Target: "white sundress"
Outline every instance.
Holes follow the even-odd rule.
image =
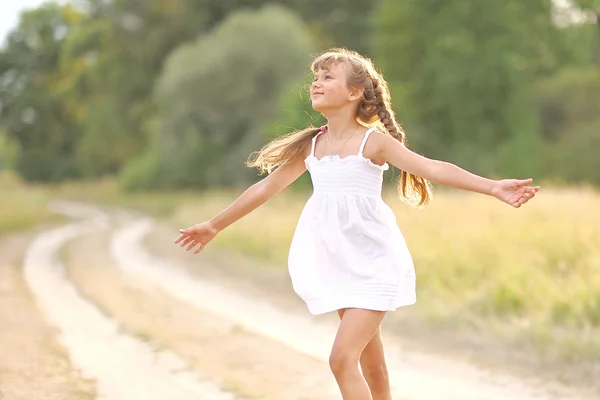
[[[314,154],[317,135],[313,138],[311,152],[305,161],[313,183],[313,193],[307,202],[300,216],[291,244],[288,261],[289,271],[294,290],[306,303],[310,312],[317,315],[345,308],[357,308],[384,311],[392,311],[398,307],[414,304],[416,300],[415,271],[412,258],[392,211],[381,197],[383,177],[383,172],[388,169],[387,163],[381,166],[364,157],[363,151],[369,136],[376,128],[371,128],[366,133],[357,154],[341,158],[336,155],[317,159]]]

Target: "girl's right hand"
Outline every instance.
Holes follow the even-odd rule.
[[[202,251],[207,244],[218,234],[218,230],[209,222],[204,222],[185,229],[180,229],[181,235],[173,242],[176,244],[180,244],[181,248],[187,246],[186,251],[189,251],[199,245],[198,249],[194,250],[194,254],[197,254]]]

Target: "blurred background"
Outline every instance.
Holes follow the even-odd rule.
[[[593,0],[506,2],[496,4],[480,1],[443,2],[364,0],[341,1],[179,0],[170,2],[121,0],[45,3],[20,15],[16,26],[5,28],[1,56],[1,165],[29,181],[55,182],[117,175],[125,188],[195,188],[247,184],[257,178],[243,166],[242,160],[270,137],[311,123],[304,112],[311,108],[301,89],[309,77],[310,58],[329,46],[345,46],[372,57],[392,87],[394,107],[414,149],[429,156],[450,160],[482,174],[532,176],[559,182],[600,184],[599,99],[600,31],[597,22],[598,3]],[[1,7],[16,8],[17,1]]]
[[[405,332],[446,332],[462,339],[475,333],[496,346],[502,359],[511,349],[579,368],[578,377],[600,376],[600,150],[600,0],[461,0],[280,0],[93,0],[46,2],[12,0],[0,4],[0,233],[9,233],[56,219],[45,207],[52,198],[65,197],[141,210],[180,228],[211,217],[260,177],[243,164],[250,154],[271,138],[323,120],[311,109],[305,86],[313,78],[308,66],[315,55],[331,46],[349,47],[371,57],[390,85],[394,109],[407,134],[409,147],[426,156],[453,162],[475,173],[491,177],[532,177],[544,187],[535,200],[518,212],[481,196],[436,188],[432,207],[417,212],[399,202],[394,189],[398,170],[386,174],[386,199],[394,210],[414,256],[419,278],[419,303],[391,319],[390,326]],[[264,267],[285,272],[287,250],[299,212],[311,189],[307,173],[290,189],[218,237],[211,251],[248,257]]]

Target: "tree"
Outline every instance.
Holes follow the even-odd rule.
[[[600,186],[600,158],[597,153],[600,146],[600,70],[594,67],[565,70],[543,84],[540,89],[541,110],[545,118],[546,128],[548,153],[545,159],[545,167],[548,172],[548,176],[558,180],[581,183],[586,181]]]
[[[179,44],[192,39],[207,29],[206,14],[201,8],[202,4],[192,0],[175,0],[166,2],[157,0],[138,1],[118,0],[113,2],[88,1],[86,19],[73,30],[65,43],[62,55],[64,65],[83,65],[83,69],[71,70],[73,81],[71,96],[75,103],[83,105],[80,115],[82,135],[76,146],[77,158],[84,176],[97,176],[118,173],[126,163],[143,152],[148,143],[147,121],[156,113],[156,106],[152,98],[152,89],[167,57]]]
[[[568,57],[571,62],[560,69],[557,73],[538,82],[537,91],[540,118],[542,122],[541,131],[545,141],[546,153],[544,159],[544,169],[550,179],[568,182],[589,182],[600,185],[600,159],[597,154],[600,143],[600,67],[600,0],[577,0],[558,10],[557,20],[569,49]]]
[[[136,187],[139,182],[159,186],[204,188],[213,185],[228,185],[251,180],[256,174],[244,167],[243,161],[264,142],[262,128],[266,119],[273,116],[277,100],[282,90],[307,67],[311,48],[303,23],[296,15],[279,6],[268,6],[256,11],[241,11],[233,13],[210,34],[192,43],[183,45],[169,57],[164,71],[157,83],[155,97],[160,110],[156,125],[155,142],[149,152],[126,170],[124,179],[129,187]],[[157,175],[148,180],[141,168]],[[150,166],[156,161],[160,166]]]
[[[557,29],[552,20],[551,2],[544,0],[529,0],[447,2],[443,0],[408,0],[400,2],[388,0],[382,2],[376,17],[376,57],[391,85],[400,118],[407,125],[409,142],[414,141],[418,149],[433,157],[450,159],[480,173],[535,173],[535,152],[539,147],[539,133],[533,84],[538,77],[550,75],[562,63],[556,54]]]
[[[373,49],[372,34],[372,14],[382,0],[330,0],[326,1],[318,0],[285,0],[284,4],[300,14],[307,23],[311,32],[321,48],[336,46],[347,47],[364,54],[371,55]]]
[[[595,32],[594,39],[592,43],[591,50],[592,59],[596,62],[597,65],[600,65],[600,0],[573,0],[576,5],[580,8],[583,14],[587,19],[588,21],[592,21],[595,25]]]
[[[7,136],[18,144],[19,149],[15,163],[16,170],[27,180],[58,180],[78,176],[78,170],[74,153],[74,144],[79,133],[74,122],[74,113],[63,101],[64,94],[62,84],[66,78],[59,66],[61,47],[69,31],[80,20],[81,15],[70,6],[48,4],[37,9],[24,13],[18,26],[8,37],[6,46],[0,54],[0,123],[4,126]]]

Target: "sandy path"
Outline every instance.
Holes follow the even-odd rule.
[[[59,344],[57,331],[46,322],[20,273],[20,267],[25,250],[32,237],[32,234],[20,234],[0,239],[0,398],[4,400],[90,400],[95,398],[95,383],[85,380],[72,365],[64,348]]]
[[[191,306],[176,300],[149,284],[115,266],[108,253],[109,233],[97,233],[77,239],[68,245],[63,256],[70,276],[85,296],[93,300],[106,313],[120,322],[125,330],[175,352],[189,364],[191,368],[227,389],[247,398],[269,400],[326,400],[340,399],[326,364],[298,352],[280,343],[247,332],[235,322],[210,313],[203,312]]]
[[[120,332],[120,327],[112,320],[99,311],[93,304],[82,297],[75,287],[65,276],[63,267],[56,254],[65,243],[74,238],[106,226],[107,221],[104,215],[91,208],[71,204],[58,207],[58,211],[84,220],[45,232],[35,238],[27,250],[24,265],[25,278],[50,321],[60,329],[61,338],[73,361],[88,377],[93,377],[97,381],[99,397],[105,400],[153,400],[176,399],[231,400],[232,396],[222,392],[209,383],[188,372],[184,363],[173,354],[163,351],[157,351],[140,340]]]

